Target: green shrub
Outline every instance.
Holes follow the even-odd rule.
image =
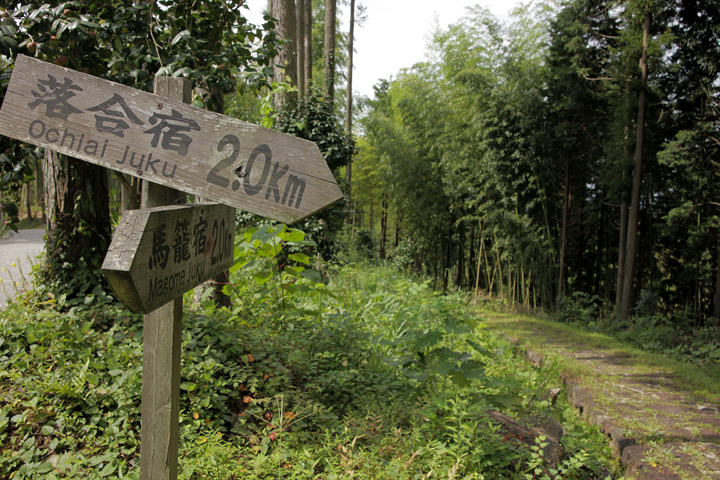
[[[427,282],[413,281],[391,270],[356,266],[330,267],[317,261],[312,242],[300,232],[278,224],[249,230],[238,239],[235,265],[229,289],[237,305],[233,310],[217,309],[212,304],[186,305],[183,332],[180,413],[180,479],[316,478],[410,479],[432,476],[474,479],[523,479],[530,465],[547,475],[553,473],[532,448],[508,440],[485,418],[487,409],[497,409],[517,418],[557,415],[570,431],[567,469],[585,472],[569,478],[593,478],[592,469],[605,461],[606,452],[596,446],[601,434],[587,430],[566,414],[567,403],[555,405],[545,399],[545,390],[560,381],[554,366],[532,369],[514,355],[509,345],[488,335],[459,296],[443,296],[432,291]],[[0,326],[0,478],[138,478],[142,348],[142,318],[116,306],[76,308],[61,314],[51,302],[39,311],[21,302],[4,311]],[[579,454],[590,446],[595,450],[584,456]]]
[[[564,296],[559,299],[557,308],[556,317],[558,321],[566,323],[585,325],[590,325],[594,324],[600,320],[599,307],[600,298],[596,295],[588,295],[588,293],[577,291],[568,296]]]
[[[414,263],[414,256],[416,252],[416,247],[414,243],[411,239],[403,239],[394,249],[391,255],[391,263],[396,270],[404,272],[408,272]]]

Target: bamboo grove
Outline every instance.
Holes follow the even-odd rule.
[[[382,258],[406,259],[409,267],[434,278],[438,286],[473,289],[531,308],[555,308],[562,299],[585,298],[601,307],[603,315],[624,322],[642,307],[667,318],[681,318],[693,325],[720,320],[720,124],[717,119],[720,96],[720,5],[710,0],[659,1],[655,0],[573,0],[559,4],[535,3],[515,11],[510,22],[502,23],[481,7],[470,8],[459,22],[436,30],[428,47],[427,60],[376,86],[374,99],[368,101],[353,171],[354,230],[375,239]]]

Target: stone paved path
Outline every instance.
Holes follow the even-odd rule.
[[[12,232],[9,236],[0,240],[0,285],[0,310],[6,307],[8,299],[14,297],[18,290],[22,290],[29,285],[30,275],[36,256],[42,252],[44,245],[44,229],[36,229],[34,230],[21,230],[17,233]]]
[[[593,341],[592,335],[566,333],[549,322],[543,322],[528,317],[482,312],[490,330],[509,339],[526,352],[529,361],[536,364],[556,356],[567,372],[565,381],[569,400],[580,410],[588,421],[599,426],[607,436],[616,455],[626,467],[626,478],[642,480],[720,480],[720,407],[688,390],[669,370],[644,364],[632,350],[621,350],[603,346],[601,342]]]

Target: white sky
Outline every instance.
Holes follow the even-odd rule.
[[[444,0],[440,2],[436,0],[356,0],[356,3],[365,5],[367,18],[363,26],[355,28],[355,44],[353,92],[373,98],[373,87],[379,79],[395,77],[399,71],[425,59],[425,46],[432,31],[436,16],[441,28],[457,21],[465,13],[465,7],[477,5],[488,8],[499,20],[506,21],[509,17],[509,11],[521,2],[517,0]],[[251,22],[260,23],[262,19],[262,11],[266,8],[267,0],[248,0],[249,11],[247,15]],[[349,20],[349,6],[338,6],[342,30],[347,32]]]

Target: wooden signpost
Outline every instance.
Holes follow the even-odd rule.
[[[0,133],[30,143],[188,193],[287,223],[298,221],[341,199],[343,194],[315,143],[194,107],[175,100],[148,93],[18,54],[0,116]]]
[[[182,293],[228,268],[233,262],[234,207],[290,224],[308,216],[343,198],[336,181],[314,143],[189,106],[192,92],[190,81],[180,78],[156,77],[154,95],[18,54],[0,114],[0,134],[5,135],[143,179],[142,210],[124,212],[102,268],[115,292],[133,312],[144,312],[141,465],[141,480],[176,480],[178,465],[180,359],[182,335]],[[182,206],[186,193],[228,205],[204,204]]]
[[[116,294],[130,310],[136,313],[149,313],[209,279],[230,268],[233,262],[235,209],[219,204],[196,204],[194,205],[159,207],[124,212],[102,266],[102,271]]]

